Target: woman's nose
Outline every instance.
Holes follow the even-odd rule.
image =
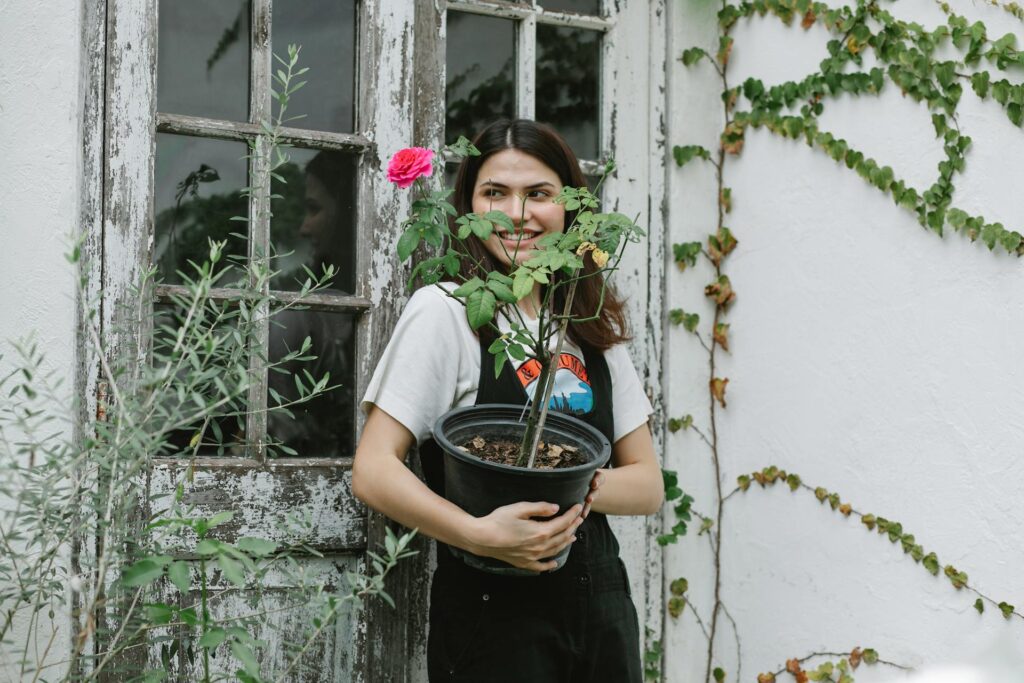
[[[528,201],[517,195],[512,194],[510,197],[511,208],[505,211],[512,219],[515,224],[522,224],[528,222],[531,217],[531,213]]]

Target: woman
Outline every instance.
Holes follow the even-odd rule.
[[[478,403],[525,403],[534,383],[510,361],[495,380],[486,331],[478,338],[470,329],[461,305],[436,287],[423,287],[412,296],[363,398],[368,417],[355,456],[352,485],[356,495],[374,509],[443,543],[542,573],[556,564],[543,561],[573,543],[566,566],[534,577],[495,576],[471,569],[439,545],[431,592],[428,668],[431,681],[563,683],[592,681],[641,682],[638,624],[618,546],[605,514],[652,514],[662,505],[662,480],[646,418],[653,411],[622,343],[627,340],[622,302],[609,291],[599,319],[571,326],[555,386],[568,386],[569,395],[552,397],[552,405],[572,408],[575,415],[604,432],[612,444],[612,469],[597,472],[585,502],[546,522],[532,519],[554,515],[558,506],[544,501],[512,504],[477,519],[444,499],[441,453],[429,434],[434,421],[450,408]],[[585,185],[577,160],[562,138],[549,127],[526,120],[502,120],[489,125],[473,142],[482,154],[463,161],[456,180],[454,203],[459,213],[502,210],[514,221],[516,233],[495,232],[486,243],[471,241],[476,257],[489,268],[526,260],[542,235],[565,230],[573,215],[552,201],[564,185]],[[574,312],[589,315],[596,307],[601,285],[599,275],[582,280],[574,301]],[[405,453],[417,442],[429,488],[404,465]],[[540,285],[518,305],[527,320],[535,317],[543,295]],[[588,255],[585,269],[597,269]],[[590,392],[590,401],[575,395]]]

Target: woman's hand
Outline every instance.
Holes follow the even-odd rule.
[[[535,521],[531,517],[545,517],[557,512],[558,505],[541,502],[521,502],[497,508],[487,516],[478,518],[472,535],[474,548],[468,548],[473,554],[495,558],[519,568],[540,572],[554,569],[558,564],[554,561],[541,561],[557,554],[575,540],[575,531],[583,521],[583,506],[578,503],[559,516],[547,521]]]
[[[590,484],[590,489],[585,499],[581,516],[584,520],[588,515],[594,502],[598,498],[599,489],[603,482],[603,474],[601,470],[596,470]]]

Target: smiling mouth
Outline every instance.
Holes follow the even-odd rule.
[[[534,241],[541,236],[542,232],[536,232],[528,230],[519,230],[512,232],[502,230],[495,233],[501,242],[512,248],[527,246],[532,245]]]

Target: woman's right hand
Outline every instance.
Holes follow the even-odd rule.
[[[575,540],[575,531],[583,521],[581,504],[575,505],[559,516],[545,521],[535,521],[531,517],[545,517],[557,513],[558,505],[541,502],[521,502],[497,508],[487,516],[476,518],[472,539],[475,547],[468,549],[475,554],[499,559],[519,568],[540,572],[554,569],[558,564],[554,561],[541,561],[557,554]]]

